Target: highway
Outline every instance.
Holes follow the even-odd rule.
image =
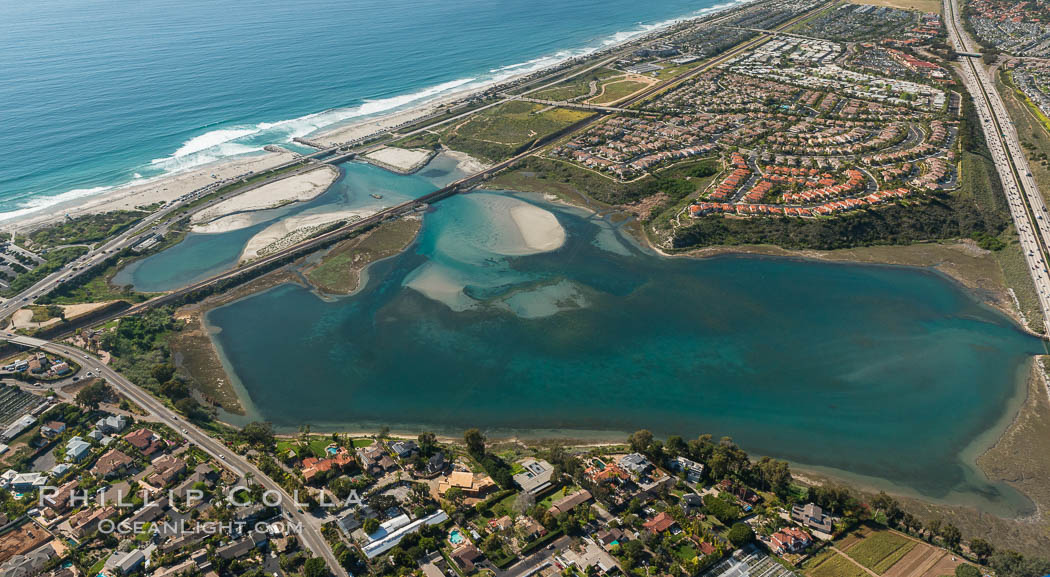
[[[95,372],[116,390],[147,411],[159,422],[165,424],[192,444],[197,446],[241,479],[246,480],[248,476],[267,490],[276,492],[281,495],[283,513],[292,522],[303,525],[300,535],[307,548],[324,558],[334,574],[340,577],[349,577],[347,572],[339,564],[320,531],[320,523],[314,518],[299,511],[292,496],[288,495],[278,484],[267,476],[251,462],[231,451],[221,442],[213,438],[176,414],[153,396],[139,388],[95,357],[77,348],[63,344],[4,333],[4,337],[18,344],[37,347],[48,352],[73,359],[87,370]]]
[[[175,201],[148,215],[126,231],[92,248],[88,252],[42,279],[27,289],[0,304],[0,319],[6,318],[19,309],[34,303],[36,299],[52,290],[60,284],[85,273],[105,261],[108,256],[135,245],[150,234],[167,234],[168,228],[175,220],[174,213],[203,197],[213,193],[232,183],[220,184],[213,185],[181,200]],[[203,203],[192,210],[189,214],[208,208],[232,196],[242,194],[277,181],[317,169],[324,165],[297,158],[271,170],[281,170],[297,164],[303,164],[300,168],[281,173],[255,183],[244,186]]]
[[[1050,275],[1047,264],[1050,260],[1050,214],[1031,172],[1026,158],[1021,150],[1017,133],[993,80],[977,58],[964,57],[960,66],[965,85],[973,98],[993,161],[999,174],[1026,261],[1036,288],[1045,327],[1050,316]],[[961,13],[956,0],[944,0],[944,8],[951,45],[956,52],[979,53],[979,48],[966,31],[961,20]]]

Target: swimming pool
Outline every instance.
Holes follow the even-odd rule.
[[[461,532],[457,529],[453,529],[449,535],[449,539],[450,543],[455,544],[459,544],[464,541],[464,537]]]

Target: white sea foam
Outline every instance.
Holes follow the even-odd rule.
[[[514,76],[532,73],[561,63],[572,58],[579,58],[684,21],[753,1],[749,0],[735,0],[705,8],[684,16],[655,23],[641,24],[629,30],[618,32],[590,45],[570,50],[561,50],[551,54],[494,68],[482,77],[467,77],[446,82],[411,93],[386,98],[367,100],[355,107],[334,109],[280,121],[221,127],[190,138],[168,157],[152,159],[150,169],[164,171],[150,180],[175,172],[179,172],[231,157],[260,152],[266,144],[286,143],[326,127],[357,118],[375,116],[412,105],[424,104],[455,91],[480,88],[500,83]],[[21,204],[16,210],[0,213],[0,221],[13,219],[59,203],[95,194],[132,183],[124,182],[114,186],[71,190],[58,195],[36,197]],[[134,173],[134,180],[142,179],[140,173]]]
[[[20,204],[20,208],[11,211],[0,213],[0,221],[6,221],[37,212],[53,205],[91,196],[113,189],[115,187],[109,186],[96,187],[70,190],[58,195],[50,196],[33,197]]]

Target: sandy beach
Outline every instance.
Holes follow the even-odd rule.
[[[523,204],[510,208],[510,215],[517,227],[524,241],[525,246],[536,252],[548,252],[558,249],[564,244],[566,237],[565,231],[553,213],[529,204]]]
[[[295,202],[302,202],[315,198],[327,190],[340,176],[338,168],[327,165],[312,171],[283,179],[231,198],[195,214],[192,218],[194,232],[207,233],[220,233],[250,226],[251,218],[246,213],[274,208]]]
[[[296,157],[293,152],[270,152],[211,163],[191,170],[162,177],[145,182],[114,189],[98,195],[48,207],[40,212],[24,216],[12,222],[0,223],[5,228],[17,227],[19,231],[41,227],[60,219],[67,215],[71,217],[121,210],[130,210],[163,202],[167,203],[183,195],[217,182],[229,181],[256,172],[260,172],[289,161]]]
[[[359,210],[345,210],[322,213],[292,216],[274,223],[251,238],[246,245],[240,257],[240,262],[248,261],[265,255],[303,240],[322,227],[341,220],[348,220],[370,216],[375,211]]]

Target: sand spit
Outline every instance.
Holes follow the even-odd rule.
[[[375,214],[375,211],[363,210],[344,210],[330,212],[293,216],[282,219],[266,228],[251,238],[246,245],[240,257],[240,262],[248,261],[266,255],[295,244],[308,238],[319,230],[340,220],[353,221]]]
[[[41,227],[62,219],[67,215],[74,217],[120,210],[130,210],[162,202],[167,203],[183,195],[217,182],[229,181],[269,169],[294,159],[296,155],[290,151],[270,152],[207,164],[187,171],[161,177],[138,184],[133,184],[90,197],[52,206],[36,214],[31,214],[18,219],[16,225],[20,231],[30,230]]]
[[[329,188],[340,176],[339,169],[327,165],[322,168],[280,180],[226,200],[194,215],[192,219],[194,232],[205,233],[221,233],[246,227],[252,224],[250,216],[244,213],[274,208],[295,202],[303,202],[317,197]]]

